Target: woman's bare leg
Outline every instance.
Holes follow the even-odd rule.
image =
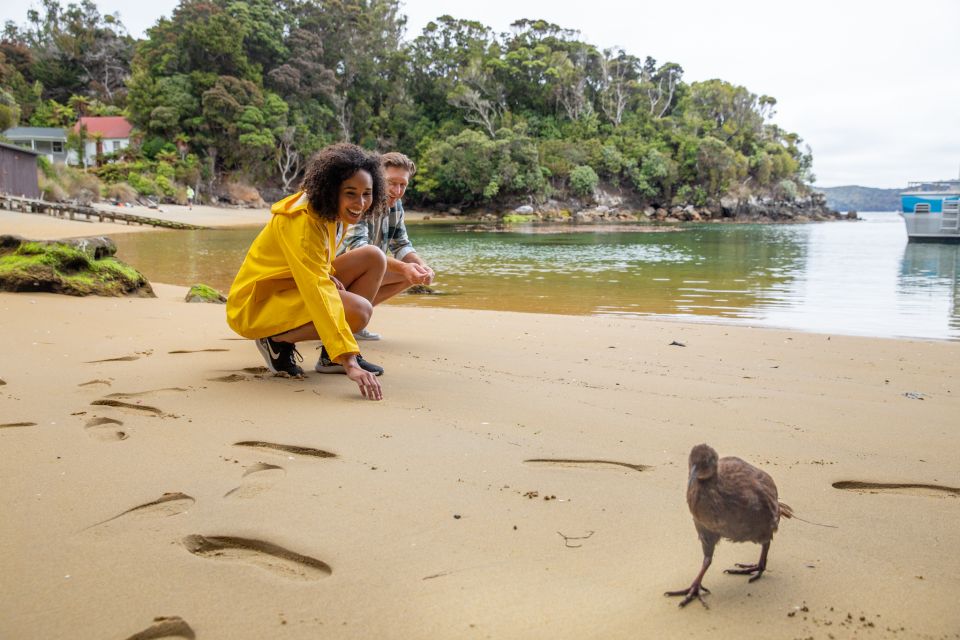
[[[369,323],[373,310],[373,305],[364,297],[348,291],[339,290],[339,292],[343,305],[347,322],[353,332],[359,331]],[[313,323],[308,323],[272,337],[279,342],[290,342],[294,343],[309,340],[321,340]]]

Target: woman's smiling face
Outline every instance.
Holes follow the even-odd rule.
[[[339,191],[338,216],[344,224],[356,224],[372,204],[373,196],[373,181],[371,176],[367,171],[360,169],[341,183]]]

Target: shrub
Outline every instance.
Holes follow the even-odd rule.
[[[579,165],[570,172],[570,187],[574,194],[583,197],[591,197],[595,192],[599,181],[599,177],[593,168],[587,165]]]
[[[137,195],[137,191],[126,182],[118,182],[105,185],[103,189],[103,196],[107,199],[113,201],[126,203],[135,202]]]
[[[791,202],[796,199],[798,195],[798,186],[791,180],[785,179],[778,182],[778,189],[780,196]]]
[[[41,192],[42,199],[51,202],[59,202],[67,200],[68,196],[65,190],[55,181],[41,174],[38,178],[38,185]]]
[[[158,190],[161,195],[168,198],[172,198],[176,193],[176,189],[170,179],[164,175],[156,175],[155,183]]]

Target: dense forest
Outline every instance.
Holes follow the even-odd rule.
[[[205,199],[223,196],[226,184],[252,185],[270,195],[295,188],[309,155],[326,144],[344,139],[378,151],[399,150],[411,156],[421,168],[407,196],[419,206],[495,208],[574,198],[589,201],[598,191],[615,192],[636,206],[707,205],[728,196],[786,202],[809,194],[811,153],[796,133],[785,131],[774,123],[776,99],[718,79],[686,83],[681,64],[638,56],[621,49],[601,49],[578,38],[578,32],[541,20],[520,19],[504,34],[482,24],[445,15],[429,23],[419,35],[408,37],[397,0],[183,0],[170,17],[158,20],[141,41],[129,36],[118,15],[102,15],[91,0],[63,5],[55,0],[41,0],[40,10],[30,10],[23,24],[6,23],[0,44],[0,131],[10,126],[71,127],[79,115],[125,115],[135,126],[135,145],[97,159],[94,172],[105,187],[121,185],[139,193],[177,200],[189,183]]]

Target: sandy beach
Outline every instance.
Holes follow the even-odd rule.
[[[0,294],[0,484],[0,594],[0,637],[5,638],[786,638],[960,638],[960,558],[956,549],[960,524],[960,343],[887,340],[704,324],[390,306],[378,307],[371,328],[386,336],[380,343],[361,343],[365,357],[386,367],[383,402],[366,402],[344,376],[311,374],[301,381],[266,374],[254,344],[231,334],[221,306],[183,303],[184,288],[154,283],[157,299],[72,298],[47,294]],[[701,550],[684,498],[687,452],[700,441],[766,469],[798,516],[830,527],[784,520],[772,544],[768,571],[757,583],[721,572],[736,562],[755,562],[759,546],[721,542],[705,580],[709,610],[694,602],[683,610],[662,592],[688,586],[701,564]],[[69,222],[0,211],[0,231],[34,238],[117,233],[124,225]],[[311,370],[319,352],[303,342],[304,368]]]

